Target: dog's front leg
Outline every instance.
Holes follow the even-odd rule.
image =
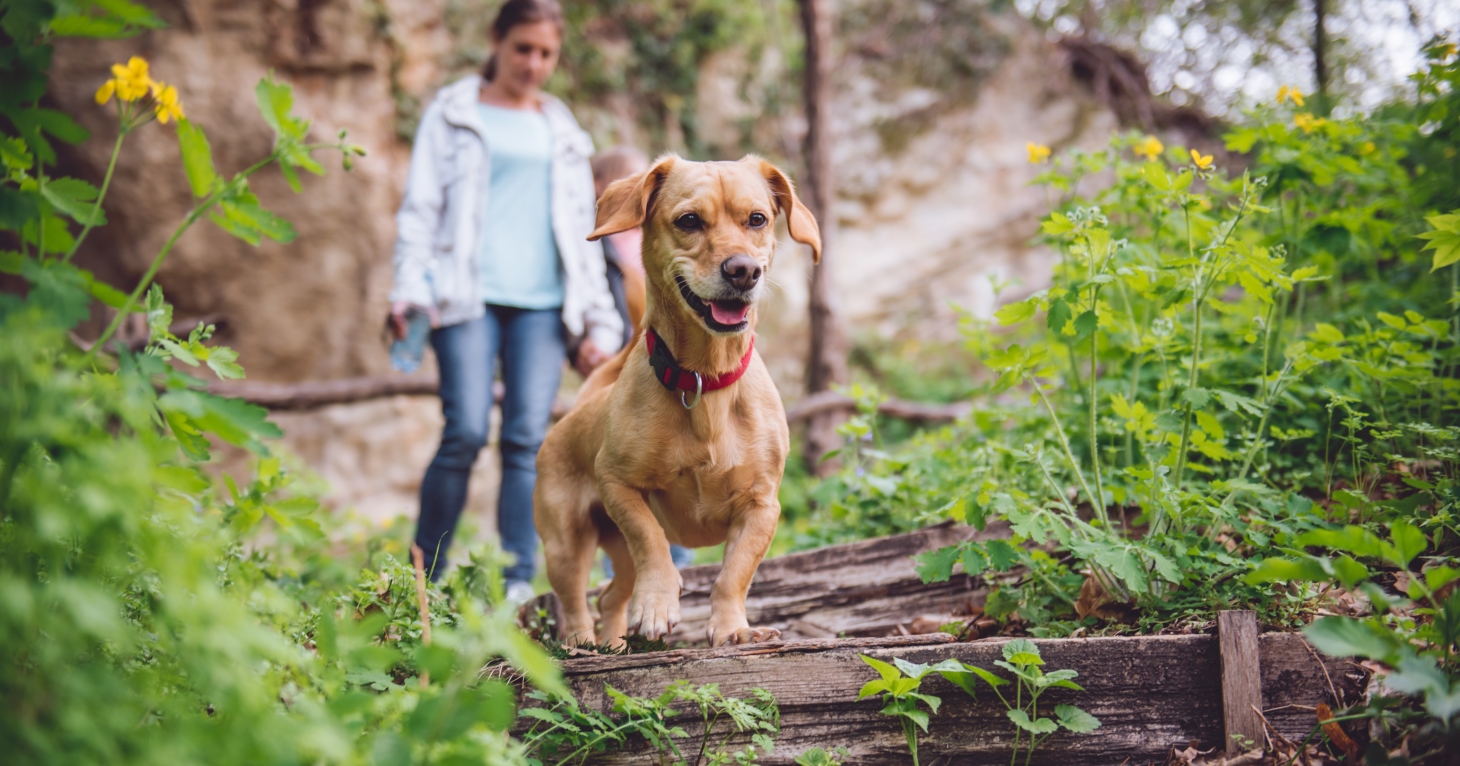
[[[749,626],[745,606],[748,590],[757,567],[764,557],[774,536],[780,513],[779,502],[772,496],[769,500],[743,513],[733,521],[728,534],[721,572],[714,583],[711,594],[711,614],[707,630],[709,640],[712,647],[730,643],[740,644],[772,640],[780,636],[780,631],[773,628],[753,628]]]
[[[681,578],[672,560],[667,537],[652,512],[643,493],[634,488],[604,478],[600,485],[600,493],[606,511],[622,533],[634,563],[635,580],[628,608],[627,627],[651,639],[658,639],[667,635],[680,620],[679,596],[681,588]]]

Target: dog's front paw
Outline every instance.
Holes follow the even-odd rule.
[[[635,589],[630,602],[628,612],[628,624],[630,632],[637,632],[652,640],[664,639],[680,620],[680,614],[678,588],[667,590],[652,589],[640,587]]]
[[[742,620],[734,622],[727,621],[722,624],[712,620],[707,630],[709,640],[712,647],[716,647],[728,644],[744,644],[765,642],[780,638],[781,632],[774,628],[758,628],[750,627],[746,621]]]

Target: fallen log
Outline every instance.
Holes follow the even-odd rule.
[[[783,638],[825,638],[841,636],[882,637],[897,633],[925,633],[935,631],[939,625],[969,615],[973,606],[981,604],[986,591],[979,580],[960,573],[941,583],[923,583],[916,571],[913,555],[971,539],[987,539],[1009,536],[1006,524],[992,524],[982,531],[949,522],[917,531],[765,559],[757,570],[745,604],[751,625],[781,629]],[[670,646],[679,643],[703,644],[710,611],[709,596],[720,565],[693,566],[682,570],[681,621],[669,638]],[[528,604],[523,614],[547,614],[560,625],[560,608],[556,595],[548,592]]]
[[[634,696],[657,696],[673,680],[684,679],[696,684],[717,683],[725,695],[744,696],[756,686],[771,692],[780,707],[781,727],[774,752],[757,761],[768,766],[793,763],[793,758],[811,747],[846,747],[852,753],[845,763],[878,765],[910,762],[901,730],[894,719],[880,714],[880,700],[855,701],[859,688],[877,674],[857,656],[864,653],[890,662],[895,656],[920,664],[953,658],[1008,676],[995,665],[1006,638],[952,644],[946,635],[896,638],[788,641],[733,647],[570,659],[562,662],[565,679],[581,704],[607,713],[612,707],[604,685]],[[1222,666],[1218,637],[1209,634],[1036,640],[1048,669],[1075,669],[1084,693],[1055,688],[1042,697],[1040,706],[1073,703],[1100,719],[1102,727],[1090,734],[1056,733],[1036,751],[1032,763],[1082,765],[1162,763],[1172,747],[1222,748],[1224,744]],[[1269,633],[1259,637],[1261,706],[1274,729],[1296,742],[1304,738],[1317,722],[1312,708],[1321,701],[1339,707],[1360,699],[1368,673],[1350,662],[1317,657],[1297,634]],[[1007,763],[1015,730],[997,696],[982,688],[977,700],[936,675],[924,681],[921,691],[941,697],[943,704],[918,746],[922,762],[942,766]],[[640,746],[596,758],[595,764],[643,763],[644,748]],[[697,736],[690,714],[674,720]],[[1331,700],[1325,671],[1342,700]]]
[[[887,399],[878,406],[878,415],[925,423],[950,422],[959,419],[972,410],[972,402],[958,402],[946,404],[925,403],[894,399]],[[786,415],[788,423],[795,423],[826,412],[856,409],[858,403],[850,397],[833,391],[823,391],[808,396],[787,408]]]
[[[316,409],[326,406],[352,403],[396,396],[435,396],[440,389],[437,377],[379,376],[285,384],[232,381],[214,383],[208,388],[211,393],[221,396],[239,398],[275,411],[292,411]],[[570,402],[559,399],[554,402],[551,414],[552,419],[560,419],[571,406]],[[492,391],[494,401],[500,402],[505,394],[505,387],[501,381],[494,381]]]
[[[393,375],[360,377],[321,381],[308,381],[296,383],[270,383],[247,381],[226,381],[213,383],[208,390],[217,395],[241,399],[277,411],[306,410],[396,396],[435,396],[439,389],[439,380],[433,376],[409,376]],[[880,404],[878,411],[880,415],[922,423],[951,422],[967,414],[973,406],[968,402],[938,404],[889,399]],[[787,423],[795,423],[825,412],[856,409],[856,401],[846,395],[828,391],[808,396],[787,409]],[[572,404],[559,399],[553,406],[553,419],[561,418]],[[502,382],[496,381],[493,389],[494,399],[500,401],[504,392]]]

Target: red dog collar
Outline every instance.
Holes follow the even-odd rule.
[[[748,369],[754,349],[754,334],[750,338],[750,343],[736,370],[717,376],[703,376],[679,365],[667,346],[651,327],[644,332],[651,366],[655,373],[656,380],[668,390],[696,393],[696,404],[700,392],[712,391],[728,387],[740,379]],[[686,403],[686,407],[693,407],[695,403]]]

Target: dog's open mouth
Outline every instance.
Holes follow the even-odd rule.
[[[752,304],[738,299],[724,299],[706,300],[699,297],[689,286],[682,276],[675,275],[675,280],[678,288],[687,305],[699,315],[710,329],[721,332],[740,332],[748,327],[748,315]]]

